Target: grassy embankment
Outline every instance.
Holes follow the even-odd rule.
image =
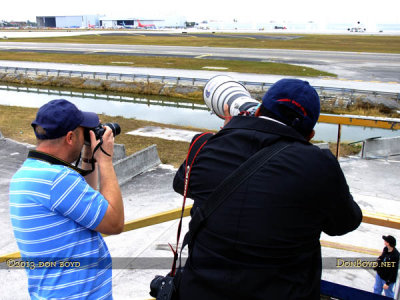
[[[145,148],[153,144],[157,144],[157,149],[162,163],[169,164],[177,167],[182,163],[186,156],[188,148],[188,143],[168,140],[159,138],[128,135],[124,133],[146,126],[158,126],[172,128],[185,129],[194,130],[192,128],[161,124],[154,122],[142,121],[133,119],[129,119],[121,117],[113,117],[103,115],[99,116],[103,123],[110,122],[115,122],[119,123],[122,129],[121,134],[117,136],[115,142],[120,144],[124,144],[126,149],[127,155],[129,155]],[[36,108],[28,108],[9,106],[0,106],[0,129],[4,136],[25,143],[35,144],[35,137],[32,129],[30,125],[31,121],[34,120],[37,110]],[[357,153],[361,150],[358,146],[349,146],[343,143],[341,146],[341,155],[344,156]],[[333,152],[336,146],[333,143],[331,147]]]
[[[10,52],[0,51],[0,60],[10,60],[23,61],[44,62],[67,63],[77,64],[96,65],[129,66],[136,67],[166,68],[197,70],[206,70],[210,68],[222,68],[218,71],[223,71],[264,74],[270,74],[286,76],[301,76],[314,77],[323,76],[336,77],[336,75],[331,73],[318,70],[312,68],[280,63],[264,62],[229,60],[195,59],[180,57],[135,56],[112,55],[90,54],[64,54],[48,53],[26,52]]]

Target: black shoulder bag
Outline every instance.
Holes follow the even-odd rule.
[[[189,224],[189,230],[184,238],[181,249],[180,255],[187,244],[189,248],[189,256],[192,250],[195,237],[199,230],[205,223],[207,219],[241,184],[249,178],[272,158],[283,150],[290,146],[290,142],[282,140],[278,140],[275,144],[271,145],[260,150],[243,163],[219,185],[212,193],[202,207],[197,206]],[[177,291],[179,287],[181,275],[183,269],[180,262],[176,275],[175,274],[175,268],[178,256],[174,250],[174,257],[173,270],[166,276],[156,276],[151,283],[152,292],[149,294],[157,299],[177,299]],[[181,225],[178,226],[178,238],[180,234]],[[187,179],[186,175],[185,182],[185,189],[187,189]],[[180,224],[181,224],[183,215],[182,214]]]

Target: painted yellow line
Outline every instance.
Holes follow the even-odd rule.
[[[381,252],[380,250],[363,247],[356,246],[352,245],[333,242],[321,240],[320,242],[322,247],[326,247],[331,248],[348,251],[367,254],[374,256],[378,256],[382,253]]]
[[[205,57],[212,56],[212,54],[202,54],[204,55],[200,55],[193,58],[196,58],[197,59]]]
[[[10,259],[17,259],[21,257],[20,254],[20,252],[13,252],[15,253],[11,253],[1,256],[0,257],[0,263],[2,263]]]
[[[125,223],[123,232],[125,232],[154,225],[173,220],[180,218],[181,214],[181,208],[176,208],[178,209],[174,209],[142,218],[131,221]],[[10,253],[5,255],[0,255],[0,264],[10,259],[17,259],[21,257],[19,252]],[[192,205],[187,205],[184,211],[184,217],[190,216],[190,210],[192,207]],[[103,234],[104,238],[108,235]]]
[[[340,243],[321,240],[320,242],[322,247],[334,248],[335,249],[343,250],[360,253],[368,254],[373,256],[377,256],[380,255],[381,251],[380,250],[363,247]],[[15,252],[6,255],[0,256],[0,263],[6,262],[7,261],[11,259],[18,259],[21,257],[19,252]]]
[[[162,223],[178,219],[181,214],[181,208],[178,208],[131,221],[126,223],[123,231],[125,232]],[[366,211],[363,211],[363,218],[362,222],[365,223],[397,229],[400,229],[400,217],[391,215]],[[351,251],[375,255],[380,254],[378,250],[355,246],[324,241],[320,241],[322,246]],[[0,256],[0,263],[4,262],[10,259],[16,259],[21,257],[19,252],[12,253]],[[192,205],[188,205],[185,209],[183,215],[184,217],[189,216]]]
[[[125,223],[124,230],[123,229],[124,232],[133,230],[162,223],[166,222],[180,218],[181,214],[181,208],[177,208],[179,209],[175,209],[156,214],[151,216],[138,219]],[[184,217],[189,216],[190,214],[190,210],[192,207],[192,205],[189,205],[185,207],[184,213]]]

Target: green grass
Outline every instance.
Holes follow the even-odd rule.
[[[103,123],[110,122],[117,122],[121,127],[121,134],[116,137],[115,143],[124,144],[127,156],[156,143],[159,156],[162,163],[172,165],[177,168],[182,163],[186,156],[189,143],[169,140],[159,138],[128,135],[124,133],[146,126],[158,126],[166,128],[172,128],[199,131],[203,130],[189,127],[161,124],[159,123],[125,118],[120,116],[114,117],[103,115],[98,115]],[[30,124],[35,117],[38,108],[30,108],[11,106],[4,106],[0,105],[0,126],[2,134],[6,137],[21,142],[35,144],[36,140],[32,128]],[[360,151],[359,146],[353,145],[341,144],[341,156],[352,155]],[[333,153],[335,153],[336,144],[332,143],[330,146]]]
[[[311,77],[326,76],[335,77],[337,75],[307,67],[278,63],[230,60],[194,59],[189,58],[171,57],[141,56],[102,55],[98,54],[67,54],[47,53],[25,52],[12,52],[0,51],[0,60],[11,60],[41,62],[68,63],[77,64],[100,65],[111,65],[116,66],[118,65],[140,67],[167,68],[199,70],[205,70],[204,67],[210,67],[227,68],[223,71],[265,74],[270,74],[292,76],[304,76]]]
[[[288,34],[286,35],[300,37],[288,40],[278,39],[254,39],[244,37],[240,39],[240,34],[235,33],[234,37],[228,33],[224,34],[218,33],[218,35],[223,35],[226,37],[209,37],[193,36],[188,34],[165,36],[138,35],[126,36],[87,35],[79,36],[40,38],[12,38],[1,41],[38,42],[61,43],[80,43],[103,44],[155,45],[195,46],[202,47],[206,46],[213,47],[257,48],[286,49],[311,50],[341,51],[360,52],[400,53],[400,36],[380,36],[363,34],[357,35],[315,35],[309,34],[293,35]],[[273,36],[277,35],[281,36],[286,34],[260,34],[259,35]]]

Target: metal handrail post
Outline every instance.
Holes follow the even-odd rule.
[[[341,131],[342,125],[340,124],[338,124],[338,130],[337,141],[336,154],[336,158],[339,158],[340,150],[341,133]]]

